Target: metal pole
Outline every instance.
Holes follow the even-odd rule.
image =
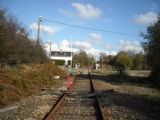
[[[72,68],[73,60],[73,56],[72,51],[73,53],[72,46],[72,34],[71,37],[71,70]]]
[[[37,35],[37,44],[39,44],[39,42],[40,36],[39,38],[40,34],[40,24],[42,16],[39,16],[37,26],[38,24]]]

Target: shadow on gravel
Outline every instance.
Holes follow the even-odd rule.
[[[119,76],[117,74],[103,75],[98,75],[92,74],[92,79],[97,80],[101,80],[109,83],[112,84],[118,85],[119,83],[119,85],[123,84],[137,86],[147,87],[156,89],[160,90],[160,88],[151,83],[147,77],[133,76],[131,76],[127,74],[123,74],[120,79]]]
[[[148,119],[156,120],[160,120],[160,97],[153,97],[146,95],[142,95],[134,93],[126,93],[115,91],[99,91],[100,96],[105,104],[103,105],[110,108],[118,109],[116,110],[119,111],[119,114],[125,114],[128,116],[133,116],[137,118],[135,119],[142,119],[138,117],[140,115],[144,117],[143,119],[147,118]],[[118,77],[116,74],[108,75],[93,75],[92,73],[92,79],[104,81],[113,85],[124,85],[122,84],[133,86],[142,86],[142,87],[159,89],[152,85],[152,83],[148,81],[149,80],[145,77],[134,76],[124,75],[120,78],[122,79],[118,79]],[[127,112],[127,110],[129,111],[131,112]],[[113,114],[115,113],[110,113]],[[86,76],[85,74],[84,76]],[[113,116],[115,116],[114,114]],[[128,115],[129,114],[131,115]]]
[[[125,74],[122,75],[120,79],[119,76],[116,74],[103,75],[99,75],[91,74],[91,78],[95,80],[100,80],[113,84],[124,84],[133,85],[146,87],[150,87],[157,88],[155,87],[154,87],[152,83],[150,82],[149,81],[147,77],[132,76]],[[79,80],[84,79],[88,79],[88,74],[80,74],[82,75],[78,75],[77,77]]]
[[[101,97],[104,98],[103,101],[105,103],[104,106],[111,108],[115,107],[115,108],[119,107],[118,111],[121,113],[125,114],[129,114],[137,118],[138,120],[140,114],[141,115],[148,119],[159,120],[160,118],[160,98],[155,97],[154,99],[153,97],[151,98],[146,96],[140,95],[135,95],[129,94],[118,92],[112,91],[114,92],[106,92],[105,96]],[[129,109],[129,112],[125,112],[128,111]]]
[[[111,109],[111,116],[116,116],[116,114],[122,116],[128,116],[129,119],[146,119],[151,120],[149,119],[155,120],[159,120],[160,118],[160,97],[152,97],[150,96],[133,93],[125,93],[117,91],[111,90],[100,90],[96,93],[100,98],[101,102],[104,103],[103,106]],[[92,74],[92,79],[97,80],[101,80],[107,82],[111,84],[118,85],[125,84],[125,85],[149,87],[154,87],[147,79],[146,77],[132,76],[127,75],[123,75],[121,79],[118,79],[118,77],[116,74],[108,75],[98,75]],[[78,77],[79,80],[84,79],[88,79],[88,74],[84,74],[79,76]]]
[[[138,94],[118,92],[119,91],[104,91],[102,90],[98,93],[104,104],[104,107],[111,108],[114,112],[114,110],[119,112],[116,114],[132,117],[130,116],[134,116],[134,119],[145,119],[160,120],[160,96],[155,97],[151,96]],[[155,88],[150,82],[149,83],[147,79],[148,78],[135,76],[123,75],[121,79],[118,79],[118,77],[116,74],[108,75],[93,75],[92,73],[92,79],[97,80],[101,80],[107,82],[111,84],[117,85],[121,85],[123,84],[132,86],[138,86]],[[87,73],[86,75],[81,75],[80,79],[87,79],[88,77]],[[115,112],[111,113],[111,114],[115,114]],[[112,115],[115,116],[117,115]],[[131,117],[130,119],[132,119]]]
[[[77,75],[77,77],[78,80],[85,79],[89,79],[89,75],[87,74],[81,74]]]

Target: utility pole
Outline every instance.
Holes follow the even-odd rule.
[[[71,68],[72,70],[73,60],[73,56],[72,51],[73,53],[72,46],[72,34],[71,36],[71,60],[72,58],[71,63]]]
[[[40,37],[40,24],[42,16],[39,16],[37,26],[38,24],[37,35],[37,44],[39,44],[40,39],[39,35]]]

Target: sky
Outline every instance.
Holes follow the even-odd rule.
[[[48,42],[52,42],[52,50],[58,50],[69,51],[72,45],[74,53],[80,49],[84,50],[97,58],[99,57],[99,53],[103,52],[107,54],[115,55],[120,51],[132,51],[136,53],[143,51],[141,46],[141,42],[145,41],[140,35],[141,32],[145,33],[148,25],[154,24],[157,20],[157,17],[160,10],[160,0],[0,0],[0,7],[8,10],[8,12],[14,14],[17,18],[19,22],[26,26],[27,30],[30,31],[30,37],[36,40],[37,29],[37,25],[38,17],[42,16],[41,28],[40,33],[41,42],[44,44],[46,49],[49,50]],[[56,23],[55,21],[69,24],[93,28],[104,31],[99,31],[79,28]],[[125,34],[118,34],[123,33]]]

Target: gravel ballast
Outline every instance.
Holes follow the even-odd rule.
[[[33,95],[27,98],[23,99],[20,100],[20,101],[13,103],[13,104],[0,109],[0,120],[42,120],[44,117],[50,110],[55,103],[67,88],[67,81],[61,80],[63,81],[60,81],[55,85],[51,88],[46,88],[40,91],[38,91]]]

